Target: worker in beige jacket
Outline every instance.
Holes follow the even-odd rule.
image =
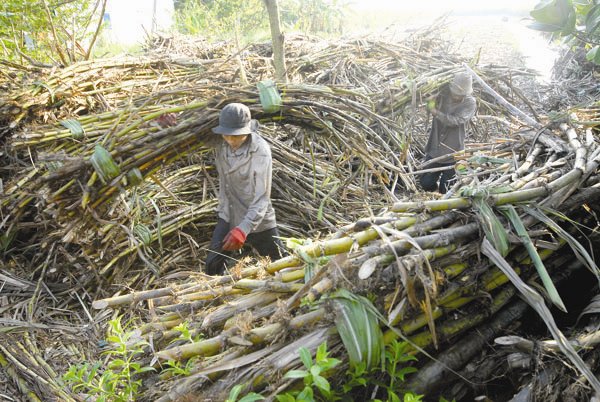
[[[217,145],[215,162],[219,178],[218,211],[218,220],[214,231],[205,265],[206,272],[212,275],[224,273],[226,262],[233,252],[240,249],[248,242],[262,256],[267,256],[274,260],[286,255],[278,234],[275,212],[271,203],[272,157],[269,145],[257,132],[258,123],[252,119],[249,107],[239,103],[230,103],[221,110],[219,118],[219,125],[211,130],[223,140]]]
[[[457,73],[447,87],[443,88],[436,103],[427,105],[433,117],[431,132],[425,150],[425,161],[435,159],[464,149],[466,126],[470,119],[476,114],[476,101],[472,95],[472,78],[470,73]],[[448,169],[441,171],[425,173],[420,176],[420,184],[425,191],[438,191],[443,194],[447,192],[448,184],[455,176],[455,172],[453,168],[454,162],[453,157],[449,156],[427,166],[431,168],[448,167]]]

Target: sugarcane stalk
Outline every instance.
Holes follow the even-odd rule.
[[[26,396],[27,399],[32,402],[42,402],[42,400],[38,397],[36,393],[29,388],[27,381],[20,376],[15,368],[6,358],[4,354],[0,351],[0,366],[2,366],[6,372],[15,382],[20,391],[22,395]]]
[[[188,344],[160,351],[156,353],[156,357],[163,360],[184,360],[194,356],[199,356],[204,357],[216,354],[226,343],[229,338],[236,335],[240,330],[236,328],[231,328],[217,336],[203,341]],[[276,323],[252,329],[246,337],[250,341],[255,345],[263,342],[268,338],[280,333],[284,330],[283,324]],[[325,309],[319,309],[308,313],[294,317],[287,323],[287,327],[293,329],[298,329],[322,319],[325,314]]]

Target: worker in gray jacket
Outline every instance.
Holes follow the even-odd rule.
[[[278,237],[275,212],[271,203],[272,159],[269,144],[257,133],[258,123],[251,119],[249,107],[239,103],[230,103],[221,110],[219,117],[219,125],[211,130],[216,134],[221,135],[222,141],[217,145],[215,162],[219,178],[218,219],[212,238],[208,255],[205,264],[205,272],[211,275],[224,274],[226,260],[232,252],[241,249],[246,242],[252,245],[261,256],[267,256],[274,260],[286,254]]]
[[[470,73],[457,73],[447,87],[442,89],[437,102],[428,104],[428,108],[431,112],[433,119],[431,131],[425,150],[425,161],[435,159],[464,149],[466,125],[476,112],[476,101],[472,95],[472,78]],[[453,168],[454,162],[452,156],[448,156],[427,166],[429,168],[449,167],[442,171],[425,173],[420,176],[420,184],[425,191],[438,191],[443,194],[447,192],[448,182],[454,178],[455,172]]]

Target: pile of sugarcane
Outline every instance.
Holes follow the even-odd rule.
[[[444,55],[442,42],[414,35],[400,43],[371,39],[329,43],[292,39],[288,63],[290,83],[277,86],[284,102],[279,112],[264,112],[256,86],[237,82],[242,74],[252,83],[272,75],[268,45],[251,46],[240,52],[232,46],[212,47],[197,59],[161,55],[138,59],[86,62],[53,71],[40,70],[20,88],[11,88],[0,99],[2,133],[0,249],[6,263],[0,272],[3,291],[0,363],[7,374],[32,401],[46,394],[65,401],[73,398],[59,378],[71,363],[96,360],[104,322],[114,309],[138,320],[140,332],[153,346],[138,357],[141,364],[154,365],[158,371],[144,379],[157,385],[144,387],[142,399],[175,400],[185,394],[213,395],[219,401],[237,383],[270,395],[295,385],[280,375],[299,364],[296,353],[300,344],[313,350],[326,339],[329,350],[349,365],[348,355],[338,334],[340,313],[369,295],[381,316],[370,317],[371,331],[384,333],[380,343],[409,337],[414,349],[439,354],[453,337],[507,311],[516,292],[503,272],[480,254],[484,234],[525,279],[537,277],[527,241],[501,235],[504,227],[524,238],[509,204],[544,204],[578,219],[594,219],[579,206],[593,200],[598,156],[594,133],[553,130],[513,133],[520,124],[477,87],[481,110],[469,148],[458,156],[459,181],[447,199],[429,200],[433,195],[416,194],[415,170],[428,168],[418,165],[429,119],[421,104],[462,68],[459,57]],[[233,100],[249,105],[272,149],[274,162],[273,197],[281,233],[288,238],[291,256],[279,261],[241,260],[225,277],[212,278],[201,274],[213,224],[217,180],[210,150],[219,109]],[[535,217],[522,220],[553,279],[564,258],[565,242],[540,215],[518,206],[517,213]],[[520,100],[510,81],[515,76],[532,76],[528,71],[481,65],[476,71],[512,102]],[[192,376],[174,379],[161,372],[166,360],[191,361]],[[577,114],[589,127],[598,117],[593,105]],[[203,340],[182,344],[181,325]],[[408,194],[419,203],[397,203],[399,194]],[[580,204],[565,202],[571,193],[581,194]],[[558,306],[560,302],[544,276],[542,281]],[[543,112],[539,104],[525,105],[532,114]],[[275,378],[267,388],[264,378]]]
[[[414,350],[442,356],[452,340],[478,326],[484,328],[461,340],[466,355],[453,353],[449,360],[423,367],[407,388],[432,394],[446,378],[432,375],[431,371],[459,371],[508,324],[524,314],[526,305],[513,299],[519,290],[545,320],[553,335],[558,330],[539,293],[524,282],[535,283],[556,307],[567,311],[553,281],[565,280],[577,265],[564,269],[576,256],[600,281],[600,272],[571,224],[564,228],[558,223],[569,217],[584,227],[597,225],[594,204],[600,195],[600,189],[592,185],[600,160],[599,140],[590,130],[580,133],[563,123],[560,134],[540,133],[533,147],[511,141],[497,146],[493,153],[472,155],[462,167],[453,195],[445,199],[397,202],[387,212],[340,228],[328,238],[293,247],[292,255],[277,261],[241,262],[223,277],[209,278],[200,276],[159,289],[128,293],[94,302],[95,309],[126,307],[142,312],[148,319],[136,328],[152,345],[142,362],[154,361],[161,382],[147,390],[144,398],[165,401],[191,396],[223,401],[234,384],[246,384],[248,389],[272,396],[294,385],[282,373],[302,366],[296,350],[300,344],[314,352],[323,341],[345,361],[358,354],[366,364],[378,364],[364,358],[394,339],[408,340]],[[192,375],[177,379],[159,374],[166,361],[184,361],[193,360]],[[368,309],[353,309],[361,303],[356,295],[371,295],[375,308],[383,315],[372,320]],[[181,324],[195,337],[201,334],[203,338],[193,342],[181,340]],[[558,336],[558,348],[568,357],[573,346]],[[484,336],[486,320],[499,320]],[[354,313],[367,322],[366,328],[352,319]]]

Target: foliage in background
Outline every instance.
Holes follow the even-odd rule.
[[[3,0],[0,4],[0,50],[4,59],[22,62],[26,58],[42,63],[66,64],[86,58],[89,42],[98,21],[99,10],[103,4],[101,0],[42,1],[38,0]]]
[[[226,39],[233,37],[237,23],[239,31],[245,35],[249,33],[268,29],[268,20],[262,0],[210,0],[204,1],[194,0],[178,1],[175,16],[177,30],[181,33],[206,37],[212,39]]]
[[[180,0],[175,2],[176,10],[175,14],[177,30],[183,34],[199,35],[211,39],[229,39],[233,37],[237,23],[240,34],[246,40],[250,37],[266,33],[268,29],[268,17],[262,0]],[[306,34],[341,34],[348,9],[348,4],[340,0],[279,0],[282,23],[286,31],[299,31]]]
[[[588,60],[600,65],[600,3],[596,0],[543,0],[535,6],[535,8],[529,13],[534,20],[530,27],[537,30],[551,33],[554,38],[559,38],[568,44],[572,46],[585,48],[587,52],[586,56]]]
[[[305,34],[343,34],[344,28],[344,24],[347,18],[349,7],[349,3],[341,0],[280,0],[282,19],[284,25],[288,29],[299,31]]]

